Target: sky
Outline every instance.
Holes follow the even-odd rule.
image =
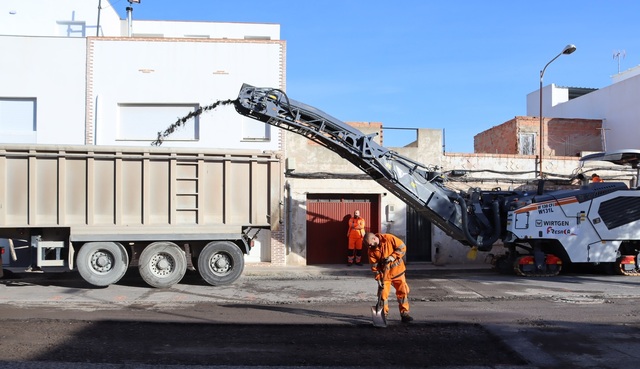
[[[543,83],[569,87],[603,88],[611,84],[611,76],[640,64],[640,1],[544,0],[531,1],[497,0],[469,0],[451,1],[411,0],[382,1],[378,0],[254,0],[232,1],[204,0],[141,0],[141,4],[133,4],[133,20],[154,20],[271,23],[280,24],[281,39],[287,41],[286,90],[289,97],[319,109],[345,122],[381,122],[384,128],[428,128],[444,130],[444,151],[449,152],[472,153],[474,135],[526,113],[526,95],[539,89],[541,69],[570,43],[578,48],[572,55],[562,55],[545,69]],[[385,130],[385,146],[403,146],[414,137],[413,131]],[[109,0],[122,19],[126,19],[127,0]]]

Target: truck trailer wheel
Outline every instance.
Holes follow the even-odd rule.
[[[129,258],[125,248],[121,244],[114,242],[90,242],[83,245],[79,250],[76,261],[77,269],[84,280],[95,286],[106,286],[116,283],[123,277],[127,270],[129,263]]]
[[[230,284],[239,278],[242,273],[244,266],[244,257],[242,252],[236,244],[228,241],[217,241],[210,243],[203,249],[198,258],[198,271],[202,278],[208,283],[215,286]]]
[[[138,266],[140,275],[146,283],[153,287],[160,288],[167,288],[179,283],[186,273],[187,265],[186,254],[176,244],[169,242],[156,242],[147,246],[141,253]]]

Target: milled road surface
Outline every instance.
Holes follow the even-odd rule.
[[[4,321],[3,325],[10,339],[1,356],[4,361],[38,361],[112,363],[118,364],[179,365],[305,366],[330,366],[413,367],[454,365],[473,365],[524,364],[524,361],[479,325],[453,324],[417,324],[410,326],[392,325],[385,329],[376,329],[367,324],[345,325],[303,325],[283,324],[269,325],[241,324],[165,323],[97,321],[42,320]]]
[[[178,285],[165,290],[148,288],[132,271],[119,284],[105,288],[90,287],[76,273],[37,275],[0,281],[0,368],[12,368],[30,362],[43,369],[91,364],[112,368],[156,367],[163,365],[244,366],[336,367],[559,368],[616,368],[632,366],[640,357],[640,307],[640,279],[596,274],[571,274],[549,279],[530,279],[499,275],[487,270],[443,270],[410,266],[411,309],[416,321],[408,325],[400,323],[397,310],[392,303],[389,328],[377,329],[371,326],[370,307],[375,299],[375,285],[366,269],[349,269],[345,267],[272,269],[248,267],[244,276],[232,286],[214,287],[203,284],[191,273]]]

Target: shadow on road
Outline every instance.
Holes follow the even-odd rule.
[[[524,365],[525,361],[479,324],[433,324],[397,325],[379,329],[367,324],[347,325],[229,324],[155,323],[148,322],[36,320],[22,321],[3,321],[5,333],[12,336],[0,352],[0,361],[34,361],[161,365],[192,365],[303,366],[347,366],[394,367]],[[34,343],[33,337],[39,337]]]

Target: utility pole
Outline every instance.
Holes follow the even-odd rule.
[[[99,37],[100,29],[100,25],[101,7],[101,0],[99,0],[98,5],[98,13],[97,20],[96,33],[96,37]]]

